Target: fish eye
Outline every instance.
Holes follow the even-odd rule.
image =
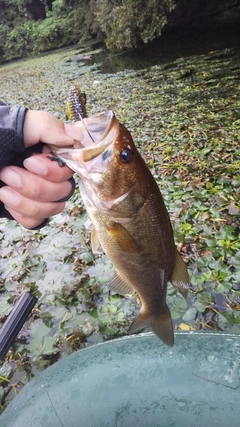
[[[133,154],[132,150],[131,150],[127,148],[126,148],[122,150],[120,154],[120,161],[125,164],[128,164],[132,162],[133,158]]]

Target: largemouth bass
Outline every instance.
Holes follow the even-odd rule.
[[[95,252],[99,244],[112,262],[116,269],[116,273],[110,283],[108,288],[122,295],[138,293],[141,301],[141,310],[130,327],[129,334],[134,333],[150,326],[157,336],[170,346],[174,343],[173,327],[170,312],[166,302],[167,284],[169,280],[185,297],[187,296],[189,279],[186,266],[177,250],[174,242],[173,231],[168,213],[158,186],[146,164],[137,149],[128,130],[120,124],[111,109],[102,113],[82,120],[78,125],[82,131],[82,140],[74,147],[61,148],[51,147],[52,151],[74,171],[79,175],[81,195],[88,213],[93,224],[92,239],[92,247]]]

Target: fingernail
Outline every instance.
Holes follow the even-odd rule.
[[[23,164],[25,168],[31,172],[35,173],[34,174],[42,176],[47,175],[48,171],[48,169],[45,163],[43,162],[46,160],[42,160],[38,158],[33,155],[33,156],[30,157],[24,160]]]
[[[20,198],[18,193],[17,193],[13,190],[7,187],[2,187],[1,190],[0,199],[4,204],[6,208],[6,210],[8,206],[13,207],[18,206],[20,202]]]
[[[21,178],[19,174],[14,170],[10,167],[6,167],[2,169],[1,174],[1,180],[6,184],[13,187],[17,187],[15,188],[21,187]]]

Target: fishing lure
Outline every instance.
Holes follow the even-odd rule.
[[[66,116],[67,119],[71,119],[73,121],[79,121],[87,117],[86,106],[86,95],[83,91],[82,93],[80,88],[77,84],[76,86],[72,85],[69,90],[69,99],[67,103]]]

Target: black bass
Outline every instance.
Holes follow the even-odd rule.
[[[77,124],[82,129],[82,138],[77,147],[63,148],[51,147],[52,151],[79,175],[81,195],[94,227],[92,233],[92,245],[94,252],[100,245],[116,268],[116,273],[110,283],[110,289],[122,295],[133,294],[136,290],[141,300],[141,310],[130,327],[129,334],[134,333],[150,326],[157,336],[170,346],[174,343],[173,327],[170,312],[166,302],[167,284],[169,280],[186,298],[188,290],[189,279],[186,266],[175,246],[171,222],[160,191],[151,173],[136,147],[128,130],[120,124],[111,109],[83,120]]]

